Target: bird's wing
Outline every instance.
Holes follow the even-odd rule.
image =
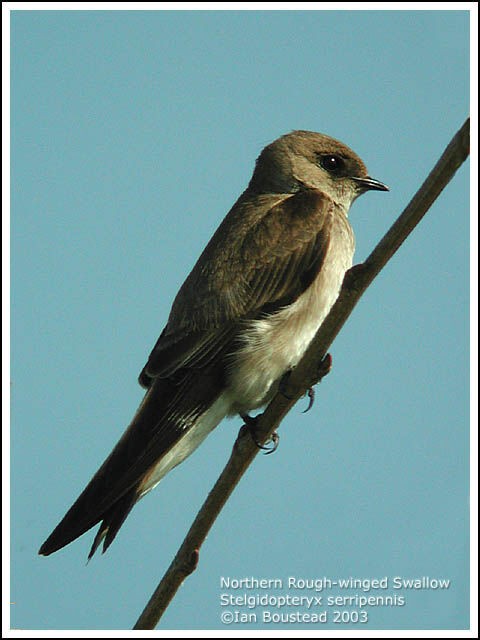
[[[174,327],[166,326],[140,375],[140,383],[147,388],[155,377],[167,377],[182,367],[202,368],[218,356],[245,320],[257,318],[263,314],[270,313],[290,304],[307,289],[320,271],[329,244],[335,204],[319,191],[308,188],[276,202],[257,223],[252,225],[237,246],[225,247],[220,257],[224,258],[224,265],[213,273],[199,274],[194,269],[182,288],[183,295],[176,299],[171,315],[175,320]]]
[[[196,318],[193,329],[185,328],[162,333],[141,375],[148,391],[131,423],[109,456],[63,519],[42,546],[39,553],[45,556],[66,545],[103,519],[102,524],[92,547],[91,556],[104,536],[104,550],[108,547],[138,497],[137,489],[144,478],[172,446],[179,441],[220,394],[224,383],[224,362],[244,321],[275,310],[294,301],[313,281],[321,268],[329,242],[334,205],[319,192],[307,190],[286,198],[268,210],[259,222],[248,230],[231,259],[236,271],[226,269],[220,274],[225,280],[222,297],[208,296],[212,282],[192,278],[195,293],[193,304]],[[176,312],[181,317],[182,308]]]

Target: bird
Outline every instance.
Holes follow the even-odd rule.
[[[154,488],[167,473],[189,456],[224,418],[239,415],[246,419],[251,412],[266,405],[277,391],[282,377],[297,365],[338,296],[345,273],[352,265],[356,239],[347,216],[351,205],[358,196],[370,190],[389,191],[385,184],[369,176],[364,162],[345,144],[324,134],[305,130],[296,130],[281,136],[264,148],[258,156],[250,182],[217,229],[175,297],[167,322],[140,374],[139,382],[146,392],[132,420],[106,460],[39,550],[39,555],[51,555],[100,523],[87,559],[91,558],[102,542],[105,553],[136,502]]]

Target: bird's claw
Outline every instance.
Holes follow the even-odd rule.
[[[329,373],[332,367],[332,359],[331,354],[327,353],[320,363],[318,371],[319,382]],[[315,390],[312,386],[307,390],[306,394],[309,398],[309,402],[307,408],[302,413],[307,413],[312,407],[314,403],[315,395]]]
[[[273,446],[266,446],[258,442],[256,435],[256,424],[258,416],[253,417],[246,414],[240,414],[251,437],[256,446],[264,451],[266,455],[273,453],[278,448],[279,440],[280,439],[278,434],[275,430],[266,442],[272,442]]]
[[[264,454],[267,455],[273,453],[277,450],[279,442],[280,437],[276,431],[274,431],[271,435],[269,439],[268,438],[267,443],[272,443],[272,446],[270,447],[262,445],[255,441],[255,443],[260,449],[264,450]]]
[[[315,390],[312,386],[307,390],[306,394],[309,398],[309,402],[307,408],[301,413],[307,413],[312,407],[314,403],[315,395]]]

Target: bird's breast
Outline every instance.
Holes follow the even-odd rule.
[[[342,225],[333,236],[320,271],[308,289],[291,304],[270,315],[250,322],[240,336],[242,345],[233,358],[229,373],[228,392],[231,398],[232,409],[230,413],[246,413],[265,404],[276,390],[276,385],[285,372],[298,363],[338,296],[345,272],[351,267],[354,250],[354,238],[348,220],[344,219],[347,226]]]

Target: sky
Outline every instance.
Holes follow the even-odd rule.
[[[84,10],[16,10],[11,13],[11,596],[11,628],[31,630],[130,630],[183,540],[192,521],[227,460],[242,421],[238,418],[224,421],[193,454],[134,508],[108,552],[85,564],[95,529],[50,557],[37,556],[39,548],[116,443],[144,395],[136,379],[166,321],[174,296],[217,226],[248,183],[257,156],[266,144],[294,128],[320,131],[345,142],[366,162],[370,175],[389,185],[391,192],[369,192],[354,203],[350,215],[357,242],[355,263],[364,260],[409,201],[469,113],[469,12],[465,10],[226,10]],[[467,160],[402,247],[368,289],[330,349],[334,368],[318,389],[314,408],[305,415],[306,399],[300,401],[281,424],[279,449],[271,456],[258,455],[216,521],[201,550],[198,568],[183,584],[158,626],[162,630],[274,631],[468,629],[469,620],[469,164]],[[223,604],[222,596],[267,595],[271,604],[251,606]],[[281,580],[277,588],[234,588],[226,583],[246,578]],[[275,614],[324,613],[326,622],[275,622]],[[322,596],[322,604],[279,606],[279,596]],[[425,577],[444,581],[443,586],[414,588],[401,582]],[[313,578],[324,589],[293,587]],[[247,621],[227,621],[233,612],[250,615]],[[363,581],[352,589],[338,582],[350,578]],[[368,579],[384,584],[368,590]],[[360,607],[360,595],[374,598]]]

